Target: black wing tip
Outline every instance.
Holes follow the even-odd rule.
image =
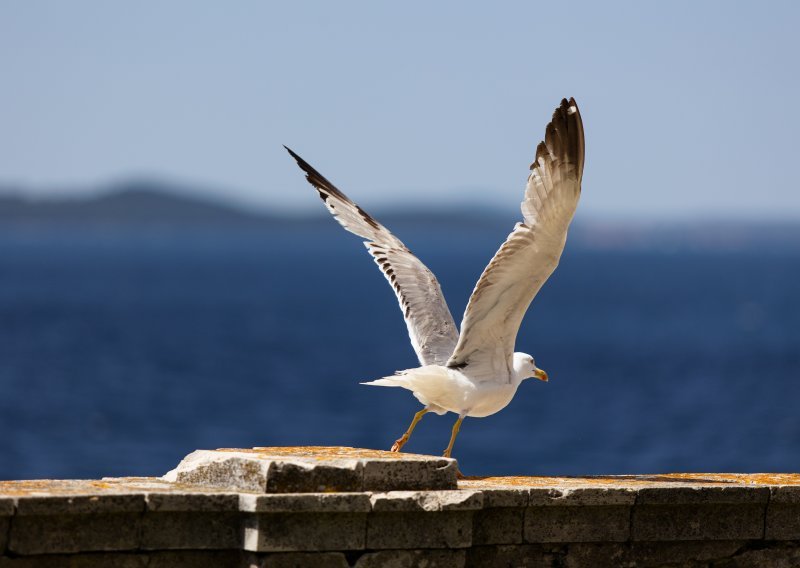
[[[302,170],[306,173],[306,178],[310,184],[319,190],[324,188],[328,192],[339,194],[339,193],[335,186],[323,176],[301,157],[288,147],[284,145],[284,147]],[[324,195],[322,200],[325,200]]]
[[[559,106],[555,110],[553,114],[553,119],[556,119],[560,117],[566,117],[573,114],[577,114],[580,118],[580,111],[576,101],[573,96],[568,99],[563,97]]]
[[[583,144],[583,128],[579,109],[574,98],[562,98],[558,107],[554,110],[552,119],[545,128],[545,140],[540,142],[537,146],[534,160],[529,169],[534,170],[541,159],[546,159],[550,156],[564,154],[570,159],[580,162],[581,178],[582,176]]]
[[[283,146],[294,160],[295,160],[300,167],[308,173],[309,171],[314,169],[301,157],[290,148],[284,144]]]

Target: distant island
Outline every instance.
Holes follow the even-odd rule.
[[[17,225],[45,224],[56,225],[200,225],[253,224],[263,223],[270,220],[268,216],[248,212],[220,201],[191,196],[186,188],[145,181],[133,181],[115,185],[91,195],[76,197],[55,197],[36,199],[0,190],[0,223],[9,223]]]
[[[322,209],[318,214],[294,215],[247,210],[219,199],[201,196],[187,187],[156,182],[134,180],[113,185],[96,192],[77,197],[32,198],[10,188],[0,187],[0,231],[24,228],[71,230],[94,228],[165,228],[176,231],[187,229],[229,230],[238,229],[249,230],[307,228],[311,225],[324,225],[333,222]],[[578,215],[570,234],[570,246],[583,249],[636,250],[690,250],[694,249],[737,250],[785,250],[800,251],[800,221],[768,222],[722,220],[706,221],[700,220],[667,222],[584,220]],[[407,208],[403,210],[376,210],[374,215],[402,237],[404,231],[419,229],[450,232],[483,230],[496,232],[498,240],[510,230],[518,219],[516,212],[495,210],[490,207],[466,204],[456,210],[442,208]]]

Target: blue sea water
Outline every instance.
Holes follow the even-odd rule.
[[[332,223],[295,230],[161,232],[157,231],[7,231],[0,234],[0,479],[162,475],[193,449],[282,445],[339,445],[387,448],[404,430],[419,405],[408,392],[357,384],[416,364],[394,296],[359,243]],[[454,452],[466,474],[609,474],[690,471],[800,471],[800,252],[685,252],[580,250],[569,245],[558,270],[536,299],[523,324],[516,348],[532,353],[551,378],[550,382],[527,381],[507,409],[489,418],[466,420]],[[458,322],[474,282],[500,242],[496,232],[450,230],[413,232],[406,242],[438,276]],[[424,418],[406,450],[438,454],[446,446],[454,415]]]

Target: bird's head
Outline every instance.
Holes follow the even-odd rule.
[[[513,362],[514,366],[514,371],[518,381],[521,381],[528,378],[535,378],[545,382],[548,382],[548,376],[546,372],[536,366],[534,359],[531,355],[518,352],[514,354]]]

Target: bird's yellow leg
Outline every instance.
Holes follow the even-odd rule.
[[[451,455],[455,440],[460,430],[461,424],[465,416],[460,415],[453,427],[451,437],[448,445],[444,452],[444,457],[451,457]]]
[[[410,425],[407,430],[399,439],[395,441],[390,451],[393,452],[399,452],[402,448],[407,442],[411,435],[417,424],[428,411],[427,407],[423,409],[416,413]]]

